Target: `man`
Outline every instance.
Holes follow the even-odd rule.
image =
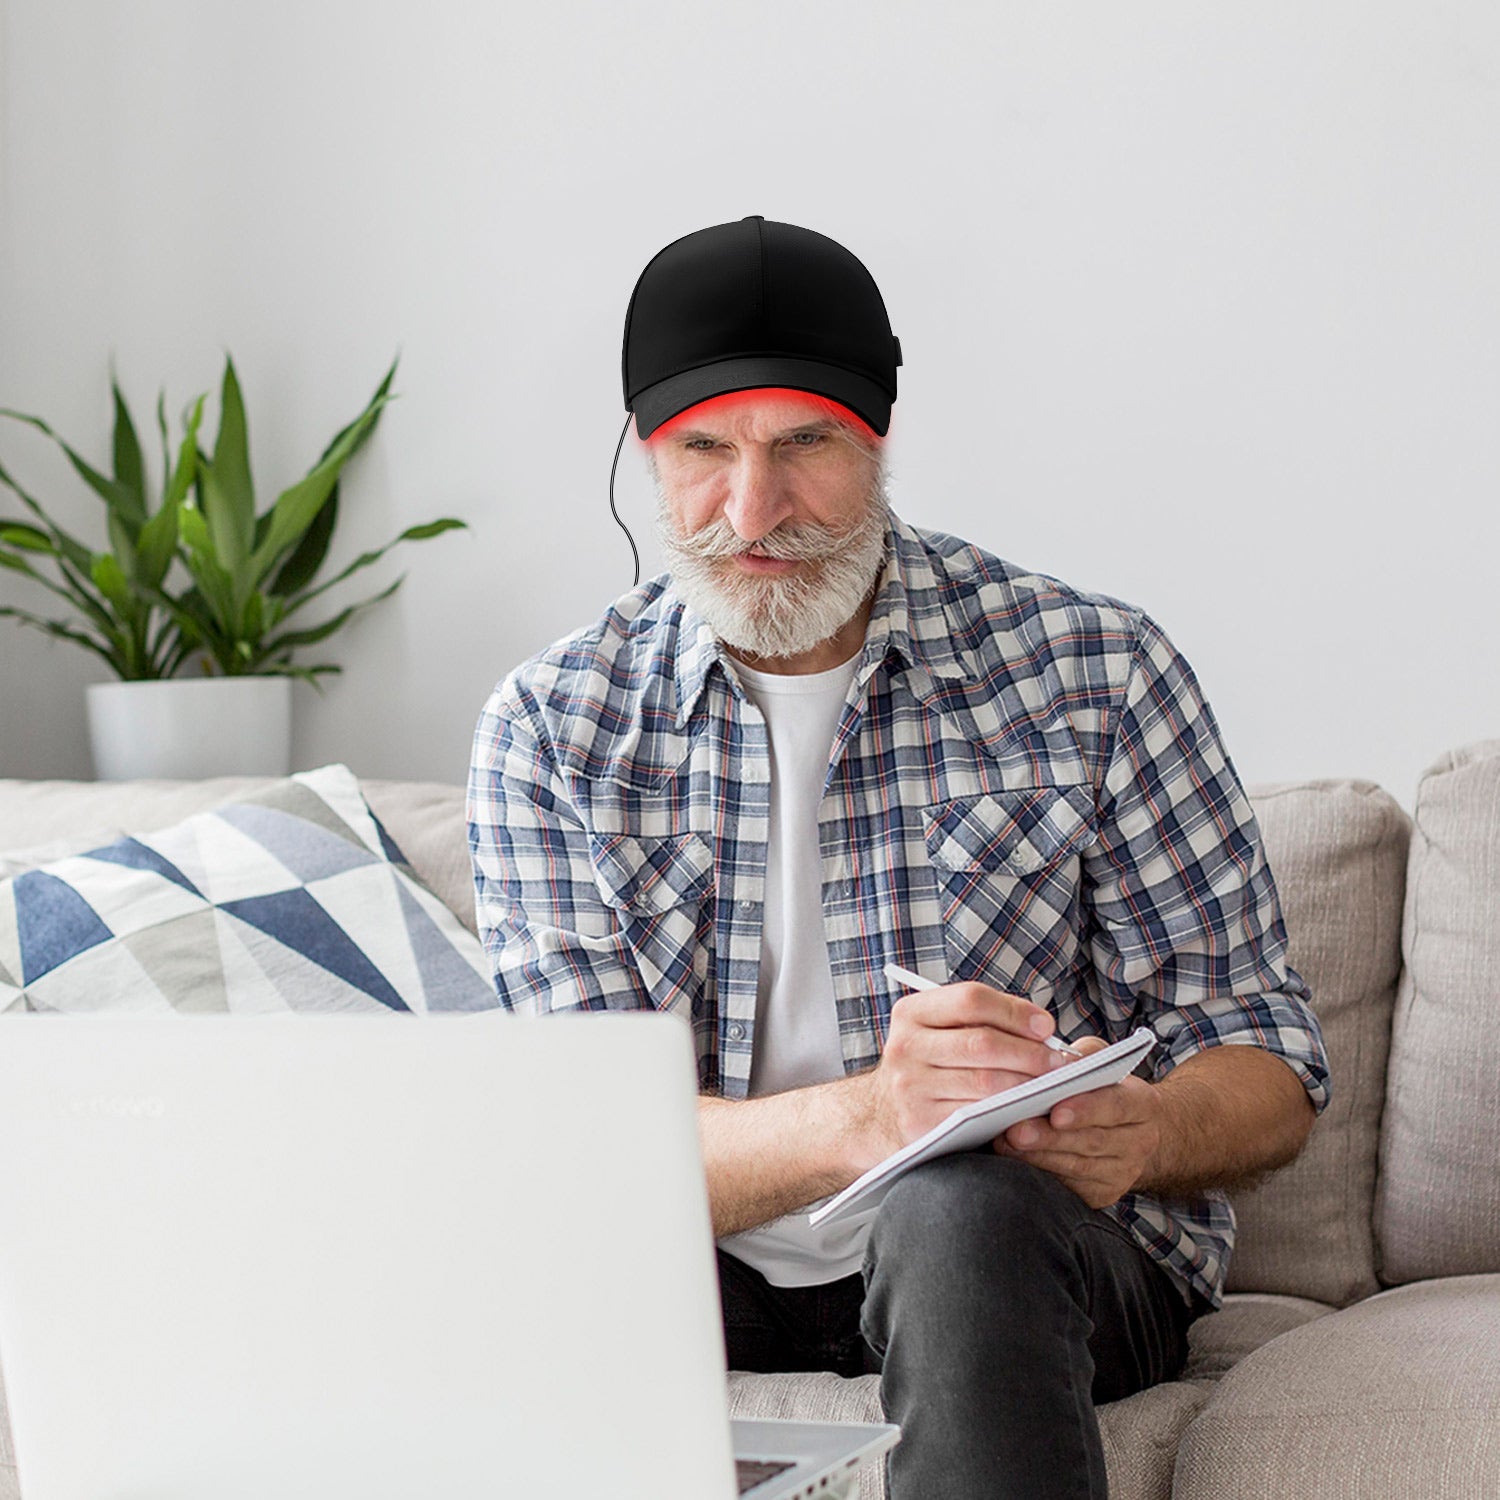
[[[834,240],[756,216],[675,240],[641,274],[626,321],[624,391],[651,463],[670,571],[508,676],[480,716],[468,796],[478,915],[502,1003],[521,1011],[664,1007],[691,1017],[699,1048],[700,1115],[731,1369],[880,1371],[884,1410],[904,1431],[887,1469],[892,1500],[1106,1494],[1096,1407],[1178,1373],[1191,1319],[1220,1304],[1235,1222],[1225,1193],[1294,1158],[1329,1095],[1327,1062],[1304,982],[1286,963],[1286,932],[1252,812],[1189,666],[1143,610],[1036,575],[942,533],[914,531],[889,511],[883,450],[900,353],[869,272]],[[814,1232],[805,1211],[965,1104],[1045,1071],[1059,1060],[1041,1041],[1056,1031],[1081,1053],[1104,1047],[1144,1024],[1160,1039],[1148,1070],[1009,1129],[990,1149],[944,1156],[902,1177],[875,1213]],[[922,994],[894,995],[882,973],[889,961],[946,983]]]

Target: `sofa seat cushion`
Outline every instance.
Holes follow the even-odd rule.
[[[1211,1401],[1184,1434],[1177,1461],[1174,1500],[1207,1500],[1212,1497],[1293,1494],[1313,1500],[1353,1500],[1372,1495],[1440,1495],[1450,1500],[1500,1495],[1500,1274],[1430,1280],[1381,1293],[1345,1310],[1316,1318],[1270,1341],[1236,1364],[1214,1387]]]
[[[1104,1404],[1098,1411],[1111,1500],[1170,1500],[1174,1456],[1182,1433],[1208,1401],[1213,1387],[1207,1382],[1184,1380],[1158,1385],[1122,1400]],[[729,1377],[731,1416],[821,1421],[884,1422],[878,1374],[846,1379],[831,1373],[759,1374],[732,1372]],[[876,1465],[862,1474],[858,1500],[886,1500],[884,1465]]]
[[[1189,1329],[1189,1356],[1182,1377],[1193,1380],[1216,1380],[1254,1350],[1294,1328],[1335,1311],[1331,1305],[1310,1299],[1271,1294],[1240,1293],[1226,1295],[1221,1309],[1196,1319]]]

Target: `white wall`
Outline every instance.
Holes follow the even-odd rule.
[[[403,590],[330,644],[347,669],[322,698],[298,685],[297,763],[344,759],[363,775],[462,780],[474,717],[493,682],[526,654],[593,617],[629,582],[629,549],[607,515],[607,477],[622,423],[620,340],[628,295],[649,257],[682,233],[752,213],[813,227],[847,244],[875,274],[905,352],[891,448],[897,509],[1035,568],[1145,605],[1195,664],[1245,781],[1352,775],[1379,780],[1410,807],[1417,775],[1444,747],[1500,733],[1500,671],[1495,644],[1500,491],[1500,188],[1500,13],[1484,0],[1259,0],[1255,3],[806,3],[393,3],[389,0],[0,0],[0,404],[40,412],[101,461],[107,453],[110,354],[139,417],[216,385],[227,347],[245,385],[261,503],[301,474],[401,349],[398,401],[348,477],[335,565],[417,521],[454,513],[473,530],[397,549],[369,585],[410,569]],[[89,776],[81,686],[102,676],[86,654],[0,620],[0,776]],[[0,458],[86,531],[100,508],[35,435],[4,426]],[[616,491],[654,572],[649,483],[631,435]],[[0,574],[0,603],[35,604],[27,583]]]

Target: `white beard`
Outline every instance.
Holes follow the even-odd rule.
[[[884,560],[889,511],[883,488],[872,489],[868,505],[853,526],[839,529],[812,522],[782,525],[753,545],[743,541],[722,517],[685,538],[677,530],[658,487],[657,531],[669,564],[674,592],[706,620],[718,639],[733,650],[757,658],[788,658],[805,654],[834,635],[855,616],[875,582]],[[759,577],[738,571],[731,559],[752,551],[762,556],[802,560],[807,564],[796,575]]]

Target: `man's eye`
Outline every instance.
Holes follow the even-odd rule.
[[[811,447],[822,443],[825,435],[820,433],[803,432],[790,435],[789,441],[798,446]],[[685,440],[683,446],[690,451],[706,451],[710,448],[717,446],[712,440],[704,438]],[[807,439],[807,442],[799,442],[798,439]],[[707,447],[699,447],[700,443]]]

